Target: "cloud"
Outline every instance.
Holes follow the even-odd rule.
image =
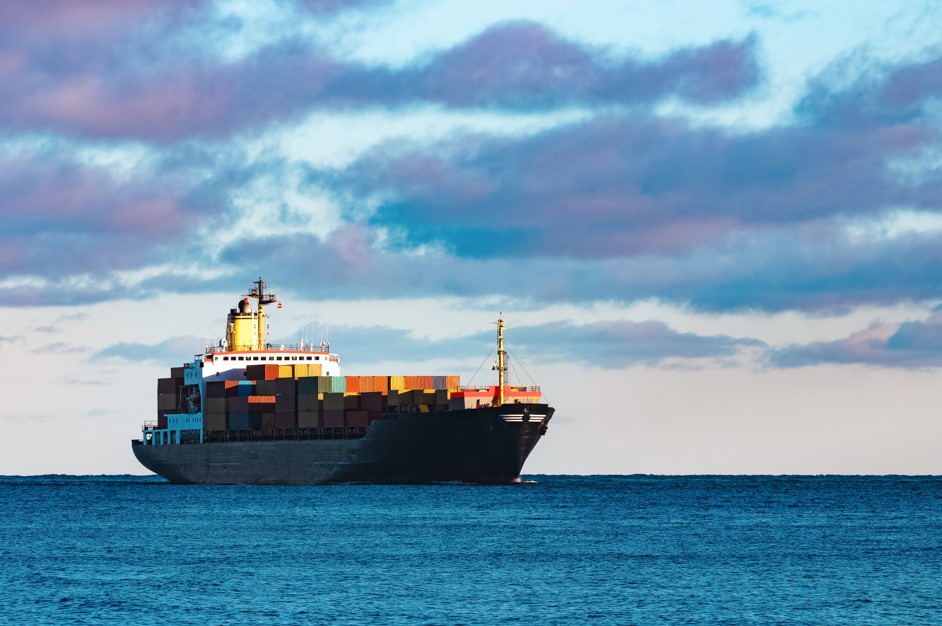
[[[181,252],[204,221],[213,219],[226,207],[219,194],[227,192],[208,189],[210,178],[195,183],[189,180],[184,169],[142,167],[125,176],[119,176],[106,167],[84,164],[57,154],[39,152],[18,154],[0,160],[0,193],[4,228],[0,235],[0,276],[30,275],[59,280],[89,274],[96,275],[165,262],[169,247]],[[36,302],[29,295],[29,288],[18,292],[19,305]],[[216,175],[226,176],[225,169]]]
[[[188,362],[194,354],[201,353],[205,345],[205,339],[193,336],[177,336],[155,344],[149,344],[126,342],[114,344],[97,352],[94,358],[110,358],[136,362],[153,362],[163,364]]]
[[[0,280],[17,288],[16,306],[66,304],[151,296],[167,291],[241,290],[246,266],[291,289],[308,289],[308,273],[326,297],[363,298],[415,295],[500,296],[528,303],[658,299],[706,310],[834,310],[862,304],[886,304],[934,298],[942,291],[942,233],[932,229],[873,239],[852,234],[849,222],[890,219],[901,207],[930,216],[941,211],[942,173],[925,157],[941,146],[931,109],[938,95],[931,77],[934,61],[905,62],[822,88],[820,79],[812,80],[794,123],[748,130],[696,124],[631,107],[605,107],[602,113],[526,135],[458,134],[434,143],[397,142],[378,145],[347,166],[333,170],[308,168],[297,193],[327,193],[342,213],[341,225],[326,233],[297,223],[281,193],[301,164],[247,149],[242,142],[185,141],[158,149],[124,174],[66,156],[67,151],[6,152],[0,173],[5,229],[0,235]],[[199,106],[213,107],[214,94],[222,94],[207,126],[179,108],[180,119],[152,117],[143,132],[167,141],[220,133],[293,114],[303,106],[353,106],[434,101],[448,107],[544,107],[624,101],[646,106],[663,97],[707,103],[744,94],[757,78],[744,69],[728,80],[717,68],[747,68],[754,60],[755,39],[714,43],[644,60],[574,42],[532,22],[511,22],[494,26],[452,48],[429,54],[401,68],[369,67],[338,61],[300,41],[280,41],[237,60],[180,57],[173,62],[189,65],[171,80],[206,74],[226,78],[205,83]],[[906,115],[863,114],[866,123],[832,121],[835,104],[863,95],[862,101],[901,102]],[[260,232],[233,229],[255,202],[273,204]],[[462,67],[481,69],[470,92],[448,82],[449,72]],[[138,69],[164,68],[163,47]],[[207,271],[189,271],[168,261],[181,260]],[[107,36],[125,36],[129,27],[114,26]],[[49,72],[87,71],[51,64]],[[302,84],[285,90],[289,74]],[[231,96],[247,89],[246,101]]]
[[[737,41],[724,40],[703,47],[679,49],[659,59],[644,61],[632,57],[622,58],[608,50],[598,49],[565,39],[540,24],[524,21],[497,24],[467,41],[432,57],[427,63],[401,70],[369,69],[338,74],[331,82],[325,96],[342,102],[381,103],[428,101],[455,108],[464,107],[531,110],[573,105],[634,105],[652,102],[672,96],[693,103],[707,105],[739,97],[759,82],[759,71],[754,52],[754,38]]]
[[[708,336],[679,332],[658,321],[636,322],[617,320],[582,324],[559,322],[533,326],[516,326],[506,344],[516,360],[519,356],[525,362],[570,362],[605,368],[616,369],[641,364],[653,366],[665,365],[671,362],[701,359],[726,360],[734,357],[744,348],[761,348],[766,344],[751,338],[735,338],[722,335]],[[408,331],[380,326],[341,326],[331,326],[331,349],[341,354],[342,362],[362,370],[362,366],[377,362],[409,360],[418,362],[445,358],[473,367],[493,349],[495,341],[493,331],[435,341],[416,336]]]
[[[32,350],[33,353],[40,354],[59,354],[82,353],[89,352],[91,348],[79,346],[74,346],[65,342],[53,342]]]
[[[340,353],[345,368],[353,367],[365,374],[370,373],[362,368],[375,363],[391,361],[410,361],[419,362],[433,360],[450,359],[458,363],[481,358],[486,355],[493,342],[493,332],[438,340],[430,340],[416,336],[409,330],[378,326],[341,325],[330,325],[331,350]],[[423,374],[416,371],[402,374]],[[296,343],[296,338],[284,342]]]
[[[726,359],[734,357],[741,349],[765,346],[763,342],[748,338],[735,338],[723,335],[708,336],[679,332],[658,321],[637,322],[619,320],[579,324],[560,322],[515,329],[512,345],[522,346],[522,354],[536,356],[545,361],[565,360],[592,366],[617,369],[639,364],[650,365],[661,365],[670,360],[711,359]]]
[[[346,11],[375,8],[380,6],[392,4],[392,0],[298,0],[297,5],[303,9],[321,17],[335,15]]]
[[[924,124],[846,132],[799,127],[765,129],[747,133],[692,126],[679,121],[631,114],[590,119],[521,139],[475,136],[455,138],[434,146],[386,145],[332,176],[312,172],[314,182],[334,182],[340,198],[349,203],[361,198],[380,202],[372,223],[405,229],[411,243],[439,241],[461,256],[529,255],[597,258],[684,253],[703,245],[723,245],[735,231],[816,222],[839,216],[862,216],[904,206],[937,211],[942,193],[942,178],[937,174],[917,183],[895,174],[889,166],[894,160],[914,156],[937,143],[938,132]]]
[[[879,367],[908,368],[933,368],[942,366],[942,315],[936,314],[925,320],[910,321],[899,324],[876,323],[843,339],[832,341],[790,346],[771,351],[768,356],[769,363],[776,367],[799,367],[830,363],[839,364],[858,364]]]
[[[415,60],[411,65],[397,69],[345,61],[303,40],[285,37],[243,58],[229,60],[206,55],[203,41],[181,42],[184,27],[197,32],[209,13],[198,3],[168,9],[142,2],[121,12],[96,3],[85,12],[58,10],[48,25],[34,14],[14,16],[34,28],[68,27],[64,16],[73,14],[78,24],[63,37],[28,38],[14,32],[12,51],[0,60],[0,109],[6,130],[49,130],[71,135],[101,139],[132,138],[163,144],[195,137],[222,137],[292,119],[314,110],[400,106],[425,103],[458,108],[543,109],[574,105],[632,105],[673,97],[705,106],[738,97],[759,82],[753,39],[717,42],[703,47],[681,49],[647,62],[566,40],[537,23],[517,22],[496,25],[456,47]],[[310,2],[307,7],[317,13],[378,3]],[[92,14],[105,16],[105,33],[86,33],[82,25],[93,26]]]
[[[907,124],[924,117],[926,105],[942,98],[942,55],[907,63],[889,64],[872,61],[858,53],[837,61],[810,81],[808,92],[797,105],[796,110],[805,122],[824,127],[851,129],[859,129]]]

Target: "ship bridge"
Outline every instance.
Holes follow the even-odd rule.
[[[269,344],[264,350],[234,351],[222,346],[209,347],[202,355],[197,355],[190,367],[202,369],[200,377],[220,380],[244,378],[244,370],[248,365],[269,364],[288,365],[303,364],[320,365],[320,376],[340,376],[340,358],[338,354],[329,352],[329,346],[309,346],[303,343],[292,345],[288,344],[274,345]]]

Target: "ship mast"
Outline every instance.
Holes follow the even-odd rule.
[[[253,283],[254,287],[249,291],[248,297],[255,298],[258,302],[257,308],[258,312],[257,341],[257,350],[265,350],[265,326],[264,305],[271,304],[277,302],[276,295],[270,292],[266,294],[265,292],[266,284],[259,275],[259,279]]]
[[[498,406],[504,405],[504,395],[505,373],[507,369],[506,362],[506,352],[504,348],[504,331],[505,327],[502,312],[496,324],[498,327],[498,339],[497,354],[498,358],[497,363],[492,369],[498,370]]]

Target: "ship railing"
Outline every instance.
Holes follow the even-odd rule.
[[[529,386],[509,385],[505,385],[505,387],[515,391],[532,392],[537,392],[541,391],[541,386]],[[497,386],[461,386],[457,388],[460,391],[478,391],[487,392]]]
[[[298,440],[347,439],[358,439],[365,436],[368,427],[324,427],[320,428],[295,428],[277,429],[266,432],[247,430],[208,432],[204,433],[204,443],[223,442]]]
[[[247,348],[243,346],[234,347],[214,345],[206,346],[205,353],[239,352],[274,351],[297,352],[310,352],[327,353],[332,360],[339,359],[339,354],[329,352],[329,344],[311,344],[307,343],[289,344],[274,344],[268,343],[262,348],[257,350]]]

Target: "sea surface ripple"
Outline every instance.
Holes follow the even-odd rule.
[[[504,487],[438,486],[223,487],[170,485],[157,477],[0,477],[0,622],[15,624],[83,623],[184,624],[492,624],[497,623],[584,624],[942,624],[942,477],[776,477],[530,476],[535,483]]]

